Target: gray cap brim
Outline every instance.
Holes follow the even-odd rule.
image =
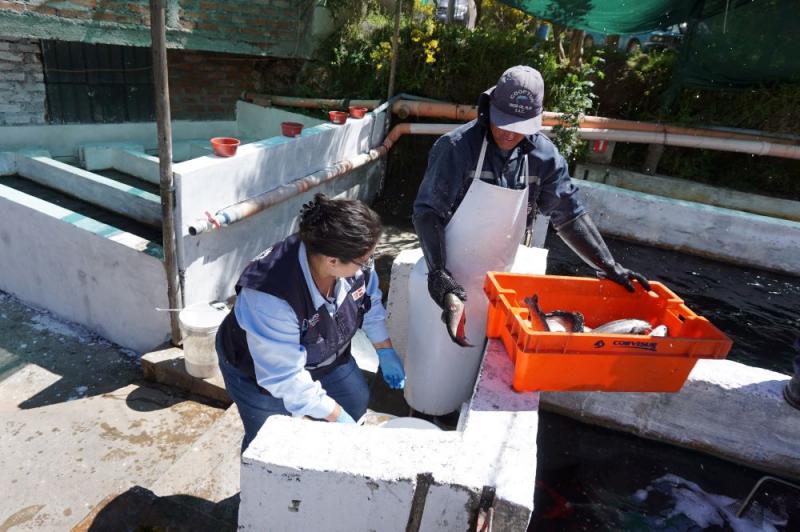
[[[517,133],[527,135],[531,135],[536,133],[542,128],[542,114],[529,119],[522,120],[517,116],[503,112],[496,108],[494,104],[490,104],[490,120],[496,127]]]

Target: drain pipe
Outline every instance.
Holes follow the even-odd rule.
[[[162,236],[167,283],[169,308],[183,308],[177,263],[175,223],[174,215],[175,197],[174,178],[172,170],[172,146],[171,117],[169,97],[167,55],[166,51],[165,4],[164,0],[150,0],[151,41],[157,120],[157,131],[159,151],[160,186],[162,221]],[[172,344],[178,346],[182,342],[177,312],[169,312]]]
[[[351,158],[339,162],[324,169],[282,185],[256,196],[224,208],[215,213],[205,212],[205,219],[199,219],[188,228],[189,235],[195,236],[214,229],[220,229],[254,215],[272,206],[305,192],[315,187],[344,175],[355,169],[386,156],[399,137],[406,134],[442,135],[459,126],[459,124],[422,124],[402,123],[394,127],[387,136],[382,145]]]

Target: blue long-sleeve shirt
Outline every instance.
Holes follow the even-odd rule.
[[[253,359],[257,383],[274,396],[283,400],[285,408],[295,416],[309,416],[322,419],[331,414],[336,405],[335,401],[327,395],[319,382],[313,381],[309,372],[304,368],[306,363],[306,350],[300,343],[300,324],[292,307],[284,300],[271,295],[244,287],[238,296],[234,310],[239,325],[245,330],[248,346]],[[373,343],[380,343],[390,338],[385,323],[386,313],[381,301],[382,296],[376,273],[372,270],[367,284],[366,295],[371,298],[372,308],[365,314],[362,328]],[[316,308],[325,305],[332,317],[347,295],[351,287],[346,279],[337,279],[334,289],[335,298],[331,303],[320,293],[312,279],[305,246],[301,243],[299,247],[298,262]],[[364,275],[360,270],[356,275]]]
[[[434,211],[444,224],[448,222],[460,204],[473,177],[484,137],[489,139],[480,178],[499,186],[514,188],[523,188],[527,180],[530,187],[529,202],[529,212],[535,206],[544,214],[550,217],[556,228],[576,218],[586,211],[578,195],[578,189],[570,178],[567,163],[550,140],[541,133],[526,137],[511,151],[505,153],[495,145],[485,119],[479,118],[463,125],[438,139],[430,151],[428,165],[414,204],[415,217],[425,211]],[[523,162],[525,154],[528,160],[528,172],[526,177]]]

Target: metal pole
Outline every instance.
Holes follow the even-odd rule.
[[[401,13],[402,3],[403,0],[395,0],[394,29],[392,44],[392,56],[390,68],[390,74],[387,98],[387,100],[393,96],[396,70],[397,56],[399,48],[399,33]]]
[[[175,193],[172,166],[172,143],[166,46],[165,7],[165,0],[150,0],[151,28],[151,43],[156,109],[159,153],[161,209],[162,213],[162,232],[165,268],[167,280],[169,308],[183,308],[183,303],[181,297],[177,264],[174,215]],[[172,345],[181,345],[181,336],[177,312],[170,312],[171,339]]]

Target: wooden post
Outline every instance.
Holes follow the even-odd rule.
[[[395,0],[394,27],[394,31],[392,43],[392,55],[390,67],[390,72],[387,101],[393,97],[397,63],[397,57],[399,50],[399,33],[401,13],[402,3],[403,0]]]
[[[165,0],[150,0],[151,30],[151,45],[157,121],[157,131],[159,152],[160,186],[164,259],[167,281],[169,309],[183,308],[177,264],[175,222],[174,217],[175,193],[172,169],[172,148],[171,117],[169,99],[168,74],[166,45],[165,10]],[[181,345],[181,335],[177,311],[170,311],[171,341],[173,345]]]

